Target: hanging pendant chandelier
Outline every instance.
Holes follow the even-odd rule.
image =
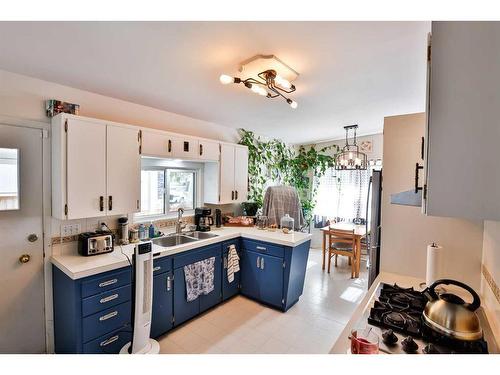
[[[350,125],[344,127],[346,134],[346,141],[345,145],[340,152],[336,155],[335,160],[335,170],[367,170],[367,157],[365,153],[359,151],[359,146],[357,145],[356,134],[356,130],[358,127],[358,125]],[[353,142],[349,144],[349,132],[353,130]]]

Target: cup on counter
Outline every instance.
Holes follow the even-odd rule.
[[[355,329],[351,331],[350,339],[351,341],[351,354],[379,354],[379,336],[373,332],[372,328],[366,328],[364,329]]]

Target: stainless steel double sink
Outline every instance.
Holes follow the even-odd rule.
[[[163,247],[172,247],[188,243],[210,238],[217,237],[217,235],[209,232],[192,231],[190,232],[184,232],[180,234],[174,234],[158,238],[153,239],[152,242],[157,245]]]

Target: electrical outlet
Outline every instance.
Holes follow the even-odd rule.
[[[61,227],[61,236],[63,237],[75,235],[79,234],[81,230],[81,226],[79,223],[76,223],[72,224],[62,224]]]

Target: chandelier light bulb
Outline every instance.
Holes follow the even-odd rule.
[[[220,75],[219,79],[222,84],[226,85],[234,82],[234,81],[233,77],[230,76],[225,74],[221,74],[223,75]]]
[[[287,100],[286,98],[287,103],[289,104],[292,109],[296,109],[298,105],[298,103],[288,98]]]
[[[276,75],[275,79],[274,80],[276,84],[286,89],[291,89],[292,85],[290,82],[279,75]]]

